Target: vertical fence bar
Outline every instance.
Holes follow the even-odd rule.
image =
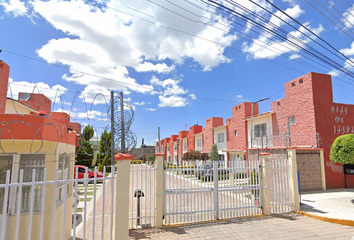
[[[44,169],[43,182],[42,192],[41,205],[41,212],[40,229],[40,238],[38,239],[42,240],[43,238],[43,231],[44,217],[44,213],[45,207],[44,209],[45,204],[46,186],[46,179],[47,169]]]
[[[104,212],[105,214],[105,192],[106,176],[106,166],[104,166],[103,169],[103,174],[102,187],[103,191],[102,200],[102,221],[101,236],[101,240],[105,239],[104,238],[104,234],[105,216]],[[112,170],[112,167],[111,168]]]
[[[20,184],[18,189],[17,204],[16,211],[17,209],[16,216],[16,223],[15,236],[15,240],[18,240],[19,236],[20,217],[21,209],[22,190],[23,182],[23,169],[20,169],[19,184]]]
[[[95,167],[94,174],[94,187],[93,204],[93,209],[92,226],[92,239],[94,240],[95,238],[95,221],[96,215],[95,217],[96,211],[96,200],[97,184],[97,167]]]
[[[1,235],[0,233],[1,240],[5,240],[5,233],[6,225],[7,211],[8,197],[9,193],[10,177],[10,170],[7,170],[6,173],[5,189],[4,194],[4,200],[3,205],[2,218]]]
[[[214,190],[214,209],[215,213],[214,217],[217,221],[219,218],[219,207],[218,186],[218,162],[213,161],[213,174]]]
[[[131,188],[131,194],[132,192],[131,202],[130,207],[129,205],[131,212],[131,219],[130,223],[132,228],[133,228],[134,218],[133,211],[134,213],[134,204],[133,200],[134,200],[133,196],[134,192],[134,186],[135,172],[134,172],[136,167],[136,163],[134,162],[132,163],[131,164],[131,183],[132,181]]]
[[[85,239],[86,233],[86,226],[87,204],[87,193],[88,177],[88,169],[89,168],[85,167],[85,173],[84,180],[85,188],[84,205],[84,215],[83,232],[83,239]]]
[[[78,191],[77,193],[78,185],[78,168],[76,168],[75,175],[75,183],[74,181],[75,187],[73,188],[75,188],[74,205],[74,212],[73,229],[73,239],[76,239],[76,226],[77,222],[76,218],[77,214],[77,203]]]
[[[51,239],[54,240],[55,228],[55,223],[56,207],[56,201],[57,189],[58,173],[58,169],[56,169],[55,172],[54,189],[53,207],[52,218],[52,232]]]
[[[111,184],[111,212],[110,231],[110,240],[114,239],[113,238],[113,212],[114,192],[114,182],[115,173],[114,168],[115,159],[114,161],[115,149],[115,131],[114,125],[115,127],[114,116],[114,91],[112,91],[110,92],[111,104],[110,108],[111,112],[110,114],[111,118],[111,162],[111,177],[112,175]]]
[[[67,183],[68,177],[68,168],[66,168],[65,172],[64,191],[64,209],[63,214],[62,231],[62,240],[65,240],[65,228],[66,216],[67,198],[67,187],[68,181]]]
[[[32,237],[32,228],[33,214],[34,196],[35,176],[36,178],[36,169],[32,169],[32,178],[31,187],[30,204],[29,222],[28,231],[28,238],[26,239],[30,240]]]

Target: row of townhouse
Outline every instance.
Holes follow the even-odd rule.
[[[49,181],[65,179],[66,173],[70,180],[74,175],[75,152],[79,145],[81,127],[79,123],[71,122],[69,114],[62,112],[52,112],[52,101],[43,94],[25,93],[19,93],[18,99],[6,97],[9,86],[9,77],[10,67],[0,59],[0,185],[5,183],[4,172],[11,170],[10,184],[20,183],[20,170],[23,170],[23,182],[32,182],[32,170],[36,169],[35,181],[43,181],[46,168],[46,180]],[[58,184],[48,184],[45,190],[45,202],[42,202],[42,186],[38,185],[34,189],[33,205],[31,206],[29,187],[22,187],[22,196],[15,186],[10,188],[8,201],[4,202],[4,191],[0,191],[0,230],[5,229],[5,239],[15,239],[17,213],[20,213],[20,226],[19,239],[28,239],[29,231],[28,226],[32,222],[32,232],[31,239],[39,239],[42,209],[44,205],[43,232],[43,239],[50,239],[52,235],[52,225],[55,220],[54,239],[61,239],[61,232],[65,227],[65,239],[70,239],[72,224],[71,225],[72,206],[74,201],[72,185]],[[20,208],[17,207],[18,196],[21,196]],[[68,219],[64,226],[63,219]],[[65,202],[68,207],[65,208]]]
[[[324,150],[325,176],[327,188],[343,188],[345,184],[345,178],[342,164],[331,163],[329,156],[331,146],[336,137],[345,134],[354,133],[354,105],[333,102],[332,83],[330,75],[311,72],[285,84],[285,97],[271,102],[271,111],[259,114],[258,102],[244,102],[232,107],[232,117],[225,119],[218,117],[212,117],[205,120],[205,128],[197,125],[190,127],[189,131],[182,131],[178,134],[161,140],[156,146],[157,152],[165,153],[168,160],[173,162],[180,161],[184,153],[193,150],[197,150],[203,153],[209,153],[212,145],[217,144],[220,161],[226,165],[230,161],[235,160],[248,159],[250,150],[262,149],[264,151],[274,149],[285,149],[289,147],[294,147],[304,150],[312,150],[320,148]],[[348,176],[347,183],[354,188],[354,176]]]

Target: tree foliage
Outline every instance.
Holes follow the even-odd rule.
[[[106,129],[101,135],[101,137],[99,147],[100,156],[98,157],[101,159],[105,159],[106,157],[110,158],[111,156],[111,132],[107,132]]]
[[[76,162],[77,165],[82,165],[90,167],[92,162],[93,154],[93,149],[92,144],[90,141],[94,134],[94,130],[92,126],[88,125],[83,129],[82,136],[82,138],[80,140],[80,149],[77,151]]]
[[[213,144],[211,148],[210,155],[210,159],[213,161],[218,161],[219,159],[218,151],[217,146],[216,144]]]
[[[354,164],[354,134],[345,134],[347,135],[342,135],[336,138],[333,143],[331,148],[330,155],[330,160],[333,162],[345,164]]]

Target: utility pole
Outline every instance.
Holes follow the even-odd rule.
[[[124,105],[123,92],[120,92],[120,102],[121,118],[121,152],[124,153],[126,152],[125,145],[125,131],[124,114]]]
[[[114,91],[111,91],[111,169],[115,168],[114,167],[114,152],[115,148],[114,137],[115,134],[114,129]]]

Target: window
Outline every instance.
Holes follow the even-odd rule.
[[[303,83],[303,79],[300,79],[299,83],[300,81],[300,84]]]
[[[174,145],[174,149],[176,152],[177,148],[177,145],[175,143]]]
[[[167,152],[169,152],[169,146],[167,146]]]
[[[191,141],[190,140],[190,145],[192,145]]]
[[[202,139],[197,139],[197,147],[201,147],[202,145]]]
[[[23,169],[23,182],[32,182],[32,170],[35,169],[35,181],[43,181],[45,162],[45,154],[21,154],[20,159],[20,170]],[[22,190],[21,213],[25,213],[30,211],[30,198],[31,186],[23,186]],[[34,189],[34,200],[33,211],[38,212],[41,210],[42,189],[42,185],[37,185]],[[18,176],[20,177],[20,173]],[[16,198],[17,200],[17,195]]]
[[[235,136],[237,136],[237,130],[235,130],[234,133]]]
[[[266,123],[262,123],[262,124],[255,125],[254,128],[254,136],[257,137],[262,137],[267,136],[267,130]]]
[[[292,116],[288,118],[289,124],[289,125],[293,125],[296,124],[296,120],[295,116]]]
[[[206,139],[206,142],[208,142],[208,136]]]
[[[218,143],[223,143],[224,141],[224,133],[219,133],[218,136]]]
[[[297,84],[294,82],[293,81],[292,86],[295,86]]]
[[[183,147],[185,151],[187,148],[187,143],[186,140],[183,144]]]

